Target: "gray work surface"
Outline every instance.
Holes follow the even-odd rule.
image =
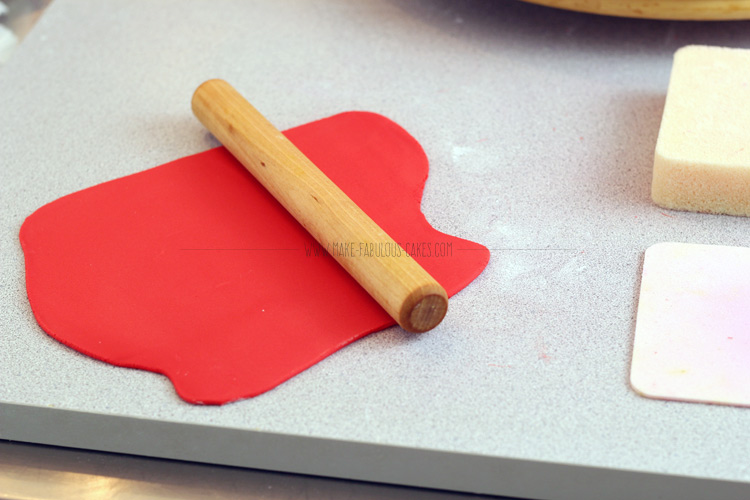
[[[0,73],[0,232],[0,438],[4,439],[373,481],[542,499],[750,498],[750,409],[649,400],[634,393],[628,382],[640,272],[645,248],[662,240],[750,246],[749,219],[667,211],[649,202],[651,166],[674,50],[690,42],[750,48],[750,23],[682,23],[605,18],[507,1],[213,1],[56,0]],[[23,260],[17,233],[25,217],[42,205],[69,193],[218,145],[190,113],[190,95],[203,80],[218,77],[228,80],[281,129],[347,110],[376,111],[398,122],[421,142],[432,165],[421,208],[438,230],[480,242],[493,250],[484,274],[453,298],[446,321],[429,334],[413,335],[394,327],[366,337],[264,395],[219,407],[192,406],[180,400],[165,377],[97,362],[53,341],[37,326],[26,299]]]

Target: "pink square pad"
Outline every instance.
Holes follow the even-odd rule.
[[[750,406],[750,248],[678,243],[659,243],[648,248],[645,255],[636,324],[630,382],[633,388],[643,396],[670,400]]]

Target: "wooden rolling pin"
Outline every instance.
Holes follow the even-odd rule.
[[[198,119],[306,229],[325,249],[332,249],[336,243],[355,242],[396,247],[397,243],[371,219],[360,208],[279,131],[232,87],[225,81],[214,79],[201,84],[192,97],[192,109]],[[342,255],[334,252],[333,256],[348,272],[404,329],[413,332],[424,332],[438,325],[447,312],[448,298],[443,287],[403,250],[393,255],[375,257],[371,255]]]

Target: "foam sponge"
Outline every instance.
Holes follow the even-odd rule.
[[[750,50],[703,46],[687,46],[676,52],[663,116],[656,147],[652,186],[652,199],[658,205],[672,209],[746,216],[750,215]]]

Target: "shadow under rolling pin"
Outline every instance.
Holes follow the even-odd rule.
[[[269,122],[226,81],[216,79],[207,81],[198,87],[192,98],[192,111],[201,122],[325,249],[344,242],[396,246],[396,242],[384,231],[277,129]],[[407,331],[416,332],[428,331],[440,323],[447,312],[448,298],[444,288],[410,256],[403,251],[396,255],[375,257],[371,256],[332,254],[339,264]]]

